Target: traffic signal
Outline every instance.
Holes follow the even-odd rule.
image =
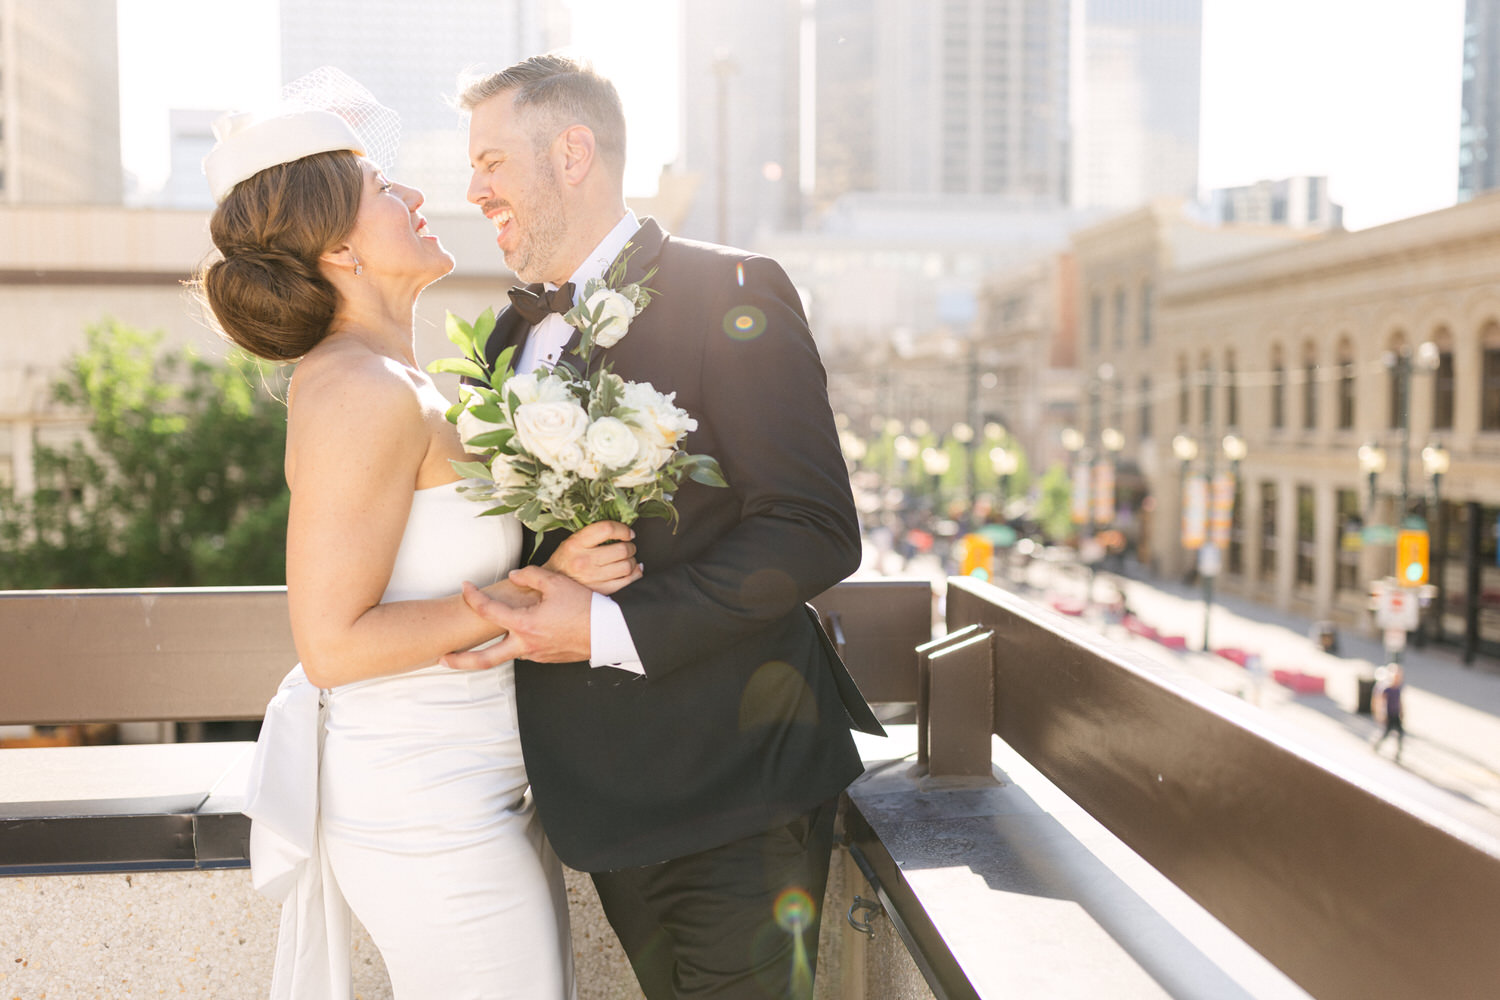
[[[990,579],[994,554],[994,545],[982,535],[972,533],[964,536],[962,540],[963,552],[961,572],[965,576],[975,576],[984,580]]]
[[[1424,530],[1403,529],[1397,533],[1396,544],[1397,578],[1402,586],[1413,587],[1424,584],[1428,581],[1429,567],[1429,536]]]

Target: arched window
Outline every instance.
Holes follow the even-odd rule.
[[[1338,408],[1337,427],[1342,430],[1348,430],[1354,428],[1356,391],[1355,380],[1355,367],[1353,346],[1348,337],[1340,339],[1338,347],[1339,374],[1338,381]]]
[[[1454,379],[1452,337],[1448,328],[1442,327],[1434,334],[1432,340],[1438,349],[1438,365],[1433,377],[1433,397],[1432,430],[1452,430],[1454,414]]]
[[[1316,344],[1309,340],[1304,346],[1303,353],[1303,428],[1307,430],[1316,430],[1318,423],[1318,377],[1316,357]]]
[[[1481,430],[1500,430],[1500,324],[1491,319],[1484,327],[1481,335],[1482,355],[1481,416]]]

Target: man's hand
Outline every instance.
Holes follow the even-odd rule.
[[[613,521],[600,521],[586,526],[563,540],[545,565],[546,569],[565,575],[599,593],[609,595],[640,578],[642,570],[635,560],[634,531],[625,524]]]
[[[493,599],[469,582],[463,583],[464,600],[474,612],[508,633],[501,641],[483,649],[448,653],[439,660],[440,664],[455,669],[473,670],[488,669],[517,657],[535,661],[564,663],[589,660],[591,653],[591,633],[590,618],[592,591],[567,577],[537,566],[529,566],[510,572],[509,579],[514,585],[539,592],[541,601],[528,607],[515,608]]]

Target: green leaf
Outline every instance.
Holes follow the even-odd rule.
[[[445,413],[446,419],[451,423],[457,424],[458,416],[465,410],[465,403],[461,401],[449,407]]]
[[[498,402],[485,402],[470,408],[470,412],[478,419],[489,423],[500,424],[505,421],[505,415]]]
[[[514,374],[511,364],[512,358],[517,348],[513,345],[503,350],[497,357],[494,363],[493,370],[501,374],[499,381],[503,384],[504,380]],[[493,385],[491,381],[487,381],[486,385]]]
[[[475,340],[473,327],[452,312],[448,310],[445,321],[445,330],[447,338],[465,354],[470,354]]]
[[[487,381],[487,373],[479,364],[467,358],[442,358],[434,361],[428,365],[426,370],[431,373],[446,373],[473,378],[482,381]]]
[[[481,463],[465,460],[450,460],[450,464],[456,473],[465,479],[472,478],[487,479],[491,476],[488,467]]]
[[[487,308],[475,321],[472,328],[472,339],[474,346],[473,356],[479,359],[486,358],[488,343],[495,327],[495,316],[493,308]]]
[[[476,435],[464,442],[465,446],[471,448],[503,448],[515,435],[515,431],[508,429],[493,430]]]
[[[714,487],[727,487],[728,484],[717,461],[708,455],[695,455],[690,457],[684,465],[684,469],[692,480],[701,484]]]

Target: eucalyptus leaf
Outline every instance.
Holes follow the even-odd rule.
[[[467,479],[471,478],[490,479],[490,474],[488,467],[481,463],[464,460],[450,460],[450,464],[456,473]]]

